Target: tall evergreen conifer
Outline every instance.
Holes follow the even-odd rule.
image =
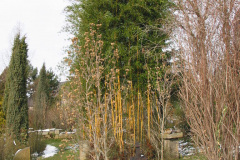
[[[26,91],[27,75],[27,56],[28,58],[27,51],[28,53],[27,45],[25,41],[26,37],[20,38],[20,34],[16,34],[14,41],[14,44],[12,50],[12,54],[10,64],[7,73],[7,77],[4,94],[3,108],[5,113],[6,113],[6,121],[7,133],[15,139],[15,138],[21,142],[22,142],[27,139],[28,131],[28,111]]]
[[[35,104],[34,108],[35,114],[35,127],[37,127],[37,129],[42,129],[44,127],[45,123],[45,115],[48,106],[49,100],[48,83],[47,78],[47,74],[45,66],[45,64],[44,63],[40,71],[38,85],[37,84],[37,89],[35,99]]]
[[[3,97],[5,88],[6,79],[7,71],[8,67],[6,67],[0,76],[0,133],[1,133],[3,128],[2,128],[5,124],[6,116],[3,111],[2,105],[3,101]]]
[[[55,74],[52,69],[48,69],[50,70],[47,70],[47,77],[48,89],[47,89],[49,97],[49,105],[51,106],[53,103],[54,105],[56,92],[57,91],[59,84],[58,76],[56,75]]]
[[[107,55],[112,48],[111,43],[115,43],[119,51],[119,58],[116,62],[118,67],[120,70],[120,77],[124,77],[125,69],[129,69],[128,78],[133,81],[133,87],[142,89],[142,92],[146,91],[147,87],[148,72],[151,68],[152,73],[156,73],[157,61],[159,66],[168,66],[167,59],[170,59],[170,53],[163,53],[162,48],[165,46],[168,39],[168,34],[162,29],[169,17],[170,13],[169,7],[172,5],[168,0],[94,0],[74,0],[72,4],[66,8],[68,27],[67,25],[65,30],[78,37],[80,46],[84,46],[85,40],[84,34],[90,29],[90,23],[98,24],[102,24],[102,25],[98,34],[102,34],[102,39],[104,42],[103,52],[107,58]],[[105,68],[110,68],[113,66],[105,66]]]

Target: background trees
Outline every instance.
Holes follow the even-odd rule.
[[[25,36],[21,38],[20,39],[20,34],[16,34],[14,41],[14,44],[12,50],[12,54],[10,63],[7,74],[7,78],[5,87],[4,96],[3,107],[4,111],[6,114],[6,120],[7,134],[13,138],[18,140],[23,143],[26,139],[28,134],[28,111],[26,91],[27,75],[27,51],[28,53],[27,45],[25,41],[26,37]]]
[[[44,63],[40,71],[38,83],[37,88],[36,95],[34,98],[35,104],[34,102],[34,107],[35,125],[37,128],[38,129],[43,129],[43,128],[45,124],[45,118],[46,112],[49,102],[49,97],[48,86],[47,75],[45,65]]]
[[[32,63],[28,62],[28,71],[27,86],[27,92],[28,98],[33,98],[34,92],[35,94],[37,84],[38,72],[37,68],[35,68],[30,64]]]
[[[37,129],[42,128],[44,128],[46,124],[46,118],[47,112],[51,107],[53,105],[57,90],[59,83],[58,78],[51,69],[47,71],[44,63],[40,71],[40,73],[35,82],[34,85],[36,88],[36,90],[33,96],[34,102],[34,112],[35,126]]]
[[[55,103],[56,95],[58,91],[59,87],[59,81],[58,76],[54,73],[52,69],[50,67],[50,69],[46,71],[46,76],[47,74],[46,78],[48,83],[46,84],[48,84],[47,89],[47,91],[49,95],[49,105],[51,106]]]

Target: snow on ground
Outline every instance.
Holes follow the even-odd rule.
[[[46,158],[54,156],[58,151],[58,150],[55,146],[47,145],[44,151],[43,152],[42,158]]]
[[[180,142],[179,140],[179,152],[181,156],[188,156],[192,155],[196,153],[196,149],[193,145],[193,143],[187,142],[181,140]]]

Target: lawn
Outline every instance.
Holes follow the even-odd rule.
[[[67,142],[63,140],[57,139],[47,139],[43,141],[45,142],[43,143],[48,144],[54,146],[57,148],[58,148],[59,152],[58,153],[51,157],[45,158],[39,157],[38,160],[43,160],[41,159],[48,160],[65,160],[69,159],[67,157],[71,156],[73,158],[70,160],[75,159],[76,156],[77,158],[78,152],[75,151],[70,148],[73,143],[73,141],[69,141]]]
[[[54,146],[57,148],[58,148],[59,152],[53,156],[51,157],[45,158],[39,157],[37,160],[70,160],[70,158],[68,159],[67,157],[71,156],[72,158],[71,160],[77,159],[78,155],[79,157],[79,153],[77,150],[77,152],[71,149],[70,148],[71,144],[75,144],[73,143],[75,142],[71,141],[66,142],[59,139],[47,139],[42,141],[46,144],[48,144]],[[189,156],[185,156],[179,159],[182,160],[207,160],[203,155],[197,154],[195,155]],[[63,149],[62,151],[60,150]]]
[[[208,159],[203,156],[204,155],[197,154],[196,155],[186,156],[185,156],[179,159],[182,160],[206,160]]]

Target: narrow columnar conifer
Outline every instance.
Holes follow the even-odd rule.
[[[25,36],[21,38],[19,33],[15,37],[13,46],[11,59],[9,67],[7,74],[7,78],[5,87],[4,96],[3,107],[4,111],[6,114],[6,120],[7,134],[13,138],[18,140],[23,143],[26,139],[28,135],[28,110],[26,90],[27,76],[28,75],[27,70],[27,59],[28,55],[27,54],[28,50],[27,48],[27,44],[25,41],[26,37]]]

